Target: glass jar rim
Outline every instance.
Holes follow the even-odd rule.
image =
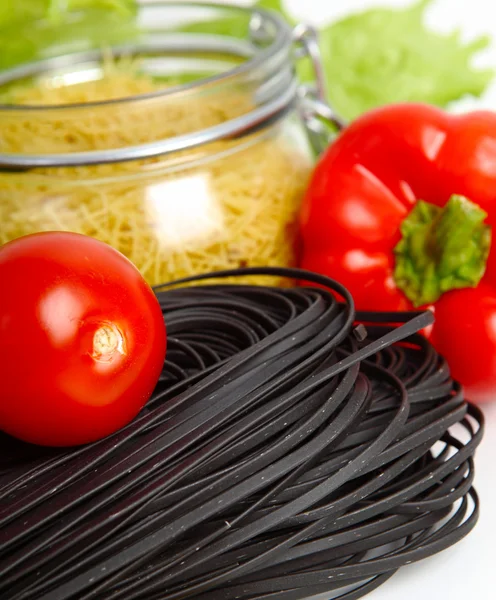
[[[210,165],[244,152],[272,138],[276,140],[277,145],[279,135],[283,139],[286,132],[285,126],[293,127],[295,123],[291,121],[293,115],[290,111],[284,119],[266,129],[244,137],[235,143],[224,148],[211,149],[207,146],[205,150],[201,148],[194,148],[192,152],[172,158],[146,164],[129,160],[127,164],[131,166],[128,170],[109,173],[84,172],[77,169],[69,169],[64,173],[51,169],[11,170],[9,174],[26,176],[25,185],[52,185],[55,180],[58,186],[73,189],[80,187],[112,185],[116,183],[126,183],[159,179],[165,175],[180,174],[193,169],[208,169]],[[290,131],[293,134],[298,131],[294,126]],[[308,144],[301,148],[307,149]]]

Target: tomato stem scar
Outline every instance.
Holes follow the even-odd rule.
[[[100,326],[95,332],[93,339],[93,349],[92,356],[95,360],[107,362],[111,360],[115,353],[125,355],[124,338],[120,330],[112,323],[107,323]]]

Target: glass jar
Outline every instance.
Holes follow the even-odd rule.
[[[329,138],[321,117],[332,119],[332,115],[322,101],[323,85],[313,30],[301,26],[292,31],[277,15],[262,10],[211,4],[146,2],[140,11],[141,36],[126,45],[103,51],[70,52],[0,73],[3,101],[0,110],[0,243],[37,231],[66,230],[90,235],[114,246],[136,264],[151,285],[202,272],[249,266],[292,266],[297,262],[299,205],[312,169],[313,158]],[[295,76],[295,61],[305,55],[314,61],[317,87],[301,87]]]

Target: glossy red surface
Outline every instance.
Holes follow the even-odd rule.
[[[59,446],[83,444],[104,437],[128,423],[139,411],[151,395],[163,366],[166,344],[166,335],[162,313],[156,297],[137,269],[122,255],[105,244],[91,238],[71,233],[55,232],[25,236],[0,248],[0,374],[1,378],[0,429],[30,443]]]
[[[408,310],[413,306],[394,282],[394,249],[400,238],[400,225],[418,199],[443,206],[453,194],[464,195],[488,212],[487,223],[496,224],[496,113],[483,111],[454,116],[432,106],[413,104],[401,104],[377,109],[362,116],[348,126],[320,159],[304,202],[301,218],[303,245],[302,267],[326,274],[343,283],[352,292],[359,310]],[[496,317],[496,244],[493,243],[481,291],[452,292],[441,299],[432,338],[452,365],[455,373],[467,387],[468,394],[476,399],[485,399],[481,391],[491,386],[496,390],[496,353],[492,328],[486,325]],[[492,354],[472,369],[470,365],[477,356],[488,352]],[[479,323],[477,312],[480,308],[484,317]],[[474,335],[469,343],[461,338]],[[481,305],[483,293],[487,299]],[[463,305],[464,298],[471,302]]]

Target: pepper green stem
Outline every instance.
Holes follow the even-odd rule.
[[[412,302],[416,307],[434,302],[446,291],[468,287],[476,287],[484,274],[491,243],[491,227],[483,222],[488,214],[477,205],[462,196],[453,195],[443,208],[423,201],[418,201],[401,226],[402,239],[394,249],[396,260],[394,275],[396,284]]]

